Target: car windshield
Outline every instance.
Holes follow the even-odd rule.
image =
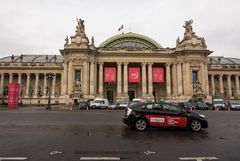
[[[240,103],[234,102],[235,103],[230,103],[233,105],[240,105]]]
[[[224,102],[222,101],[214,101],[214,104],[224,104]]]
[[[101,103],[102,100],[95,100],[94,103]]]
[[[131,102],[133,103],[131,104],[137,104],[141,102],[137,100],[136,100]]]

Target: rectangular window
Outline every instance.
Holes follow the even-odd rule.
[[[192,74],[192,80],[193,82],[198,80],[198,72],[197,71],[193,71]]]
[[[79,70],[75,70],[75,81],[78,81],[76,80],[81,81],[81,71]]]

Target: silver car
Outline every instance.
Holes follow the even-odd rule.
[[[231,110],[240,110],[240,102],[238,101],[234,102],[236,101],[229,101],[229,105]]]

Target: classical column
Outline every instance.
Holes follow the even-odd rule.
[[[103,97],[103,62],[99,62],[99,96],[102,97]]]
[[[89,63],[85,60],[83,63],[83,72],[82,85],[83,95],[89,95]]]
[[[37,97],[38,96],[38,92],[39,80],[39,73],[36,73],[35,76],[35,84],[34,97]]]
[[[221,74],[219,75],[219,79],[220,93],[223,94],[224,94],[223,81],[223,75]]]
[[[180,97],[183,93],[182,78],[182,68],[181,64],[183,63],[179,62],[177,65],[177,78],[178,90],[178,94]]]
[[[12,83],[13,81],[13,73],[9,73],[9,83]]]
[[[177,96],[177,67],[175,63],[172,65],[172,92],[174,96]]]
[[[117,96],[119,99],[122,95],[122,62],[117,62]]]
[[[232,92],[231,81],[231,75],[227,75],[227,93],[229,98],[233,97],[232,96]]]
[[[26,93],[25,97],[29,97],[29,93],[30,79],[30,73],[27,73],[27,80],[26,89]]]
[[[215,96],[215,85],[214,78],[214,74],[212,74],[211,77],[211,82],[212,92],[212,96]]]
[[[185,96],[191,96],[192,94],[192,80],[190,76],[191,76],[190,66],[190,62],[186,62],[184,63],[183,63],[182,67],[183,79],[182,77],[183,83],[183,91]]]
[[[43,93],[43,97],[46,97],[47,93],[47,75],[48,74],[44,73],[44,86]]]
[[[94,77],[94,64],[95,64],[92,60],[90,63],[90,95],[93,96],[95,95],[95,89],[94,91],[95,86],[94,81],[95,80]]]
[[[67,73],[68,69],[67,70],[68,66],[67,62],[64,62],[63,67],[63,74],[61,76],[61,81],[63,82],[62,84],[62,88],[61,92],[62,90],[62,95],[66,95],[67,93],[67,89],[68,81],[67,83],[68,79],[68,71]]]
[[[153,94],[153,89],[152,74],[152,67],[153,63],[148,63],[148,93],[151,97]]]
[[[142,64],[142,97],[145,98],[146,96],[147,92],[146,89],[147,91],[146,80],[146,64],[144,61]]]
[[[51,96],[54,97],[55,97],[55,93],[56,83],[56,78],[57,74],[55,74],[53,75],[52,84],[52,91]]]
[[[206,94],[206,83],[205,78],[206,80],[205,76],[206,78],[205,70],[205,66],[203,62],[201,62],[200,65],[200,73],[201,75],[200,76],[201,80],[200,78],[201,87],[204,93]]]
[[[18,73],[18,82],[20,86],[20,90],[21,88],[22,78],[22,74],[20,73]]]
[[[0,91],[0,95],[3,96],[4,88],[4,73],[1,73],[1,78]]]
[[[166,65],[166,81],[167,91],[167,95],[168,97],[171,96],[171,78],[170,65],[172,64],[168,63]]]
[[[71,94],[73,89],[73,62],[71,59],[68,64],[68,94]]]
[[[127,97],[128,97],[128,62],[124,62],[124,89],[123,87],[124,91],[124,96]]]
[[[205,91],[206,96],[209,96],[209,86],[208,73],[208,65],[206,61],[205,66],[205,81],[206,93]]]
[[[240,97],[239,84],[239,75],[235,75],[236,91],[236,95],[239,99]]]

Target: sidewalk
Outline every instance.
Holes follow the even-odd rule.
[[[18,107],[20,108],[13,109],[9,109],[7,105],[0,105],[0,111],[5,110],[46,110],[46,106],[48,105],[33,105],[31,106],[32,105],[22,106]],[[67,105],[51,105],[51,110],[55,111],[60,110],[69,110]],[[80,110],[76,107],[74,108],[72,109],[74,110]]]

